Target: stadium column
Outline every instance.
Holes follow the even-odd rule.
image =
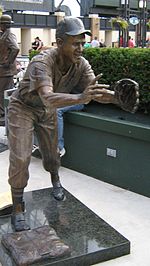
[[[96,36],[98,39],[99,40],[100,35],[99,37],[100,25],[100,17],[99,19],[98,14],[90,14],[89,17],[91,20],[91,28],[92,38],[94,38]]]
[[[32,43],[31,36],[31,29],[29,28],[23,29],[22,27],[21,32],[21,55],[28,55],[29,53],[30,48],[31,50],[31,41]]]

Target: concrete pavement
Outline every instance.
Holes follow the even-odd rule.
[[[113,227],[131,242],[131,254],[112,260],[97,264],[103,266],[150,266],[150,198],[145,197],[140,195],[120,188],[95,179],[91,177],[71,170],[63,167],[60,167],[60,174],[63,186],[72,194]],[[32,157],[30,168],[30,176],[29,183],[25,191],[33,190],[50,187],[51,185],[49,174],[44,170],[40,159]],[[9,159],[8,161],[9,152],[8,150],[0,153],[0,193],[5,192],[9,190],[9,186],[7,182],[8,176],[8,171]],[[7,138],[5,135],[5,128],[0,127],[0,143],[7,143]]]

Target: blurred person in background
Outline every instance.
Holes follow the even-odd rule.
[[[100,44],[96,35],[93,40],[91,42],[91,46],[92,48],[99,47]]]
[[[43,46],[43,42],[41,41],[39,37],[36,37],[34,42],[32,44],[32,49],[35,50],[40,51],[41,50]]]

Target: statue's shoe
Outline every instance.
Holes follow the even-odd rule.
[[[13,229],[17,232],[21,231],[30,230],[30,227],[26,224],[25,217],[24,213],[22,212],[18,213],[13,213],[11,217],[11,222]]]
[[[52,192],[53,197],[57,200],[60,201],[66,200],[65,199],[65,195],[63,187],[61,185],[59,186],[54,186]]]

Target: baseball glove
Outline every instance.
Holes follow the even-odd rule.
[[[137,111],[139,102],[139,84],[133,80],[131,79],[124,78],[116,82],[113,87],[114,93],[115,91],[114,96],[117,100],[119,106],[124,110],[129,112],[134,113]]]

